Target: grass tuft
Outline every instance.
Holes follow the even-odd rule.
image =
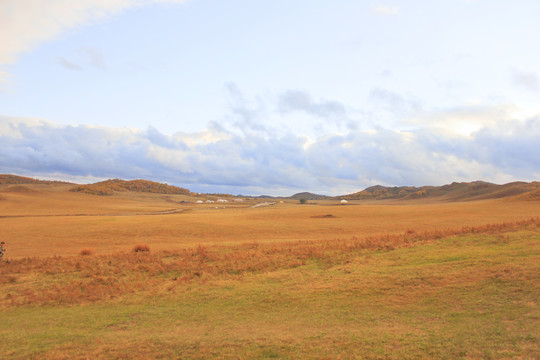
[[[138,244],[133,248],[133,252],[137,253],[138,252],[150,252],[150,249],[148,245],[144,244]]]
[[[91,248],[84,248],[80,250],[79,255],[84,256],[90,256],[94,254],[94,250]]]

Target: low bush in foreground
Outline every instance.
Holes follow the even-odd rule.
[[[137,253],[138,252],[148,252],[150,251],[150,247],[148,245],[144,244],[139,244],[135,246],[134,245],[133,252]]]
[[[94,250],[91,248],[84,248],[80,250],[79,255],[84,256],[89,256],[94,254]]]

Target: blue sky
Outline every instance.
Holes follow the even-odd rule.
[[[437,185],[458,181],[486,180],[497,183],[538,180],[540,172],[540,52],[535,42],[540,26],[536,18],[540,5],[537,1],[456,0],[452,1],[244,1],[190,0],[186,1],[118,0],[6,0],[0,3],[0,173],[88,182],[117,177],[127,179],[143,178],[183,186],[195,191],[253,194],[291,194],[300,190],[342,195],[373,185]]]

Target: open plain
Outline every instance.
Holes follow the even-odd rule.
[[[371,358],[456,358],[531,359],[539,357],[540,233],[540,202],[521,197],[455,202],[415,200],[351,201],[343,206],[337,199],[310,201],[306,204],[290,200],[244,198],[243,202],[195,203],[219,197],[125,192],[99,196],[69,191],[70,184],[25,184],[0,187],[0,225],[7,250],[0,266],[0,307],[2,311],[0,353],[7,359],[142,358]],[[255,206],[266,201],[274,205]]]
[[[454,202],[400,201],[352,201],[342,206],[338,200],[325,200],[311,201],[303,205],[293,199],[283,201],[249,198],[240,203],[209,203],[197,204],[195,200],[217,197],[154,194],[133,192],[119,193],[113,196],[97,196],[68,191],[72,185],[12,185],[0,190],[0,216],[3,240],[9,243],[9,257],[14,259],[23,257],[77,255],[82,248],[90,247],[98,254],[128,251],[136,244],[145,243],[155,250],[172,250],[201,245],[228,245],[255,242],[259,243],[288,241],[348,239],[355,236],[374,236],[402,233],[409,230],[420,231],[443,230],[528,219],[540,215],[539,201],[522,201],[506,198],[493,200]],[[266,201],[275,205],[253,207]]]

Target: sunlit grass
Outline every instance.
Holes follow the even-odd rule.
[[[2,276],[16,276],[14,283],[2,277],[2,321],[0,325],[0,350],[5,358],[199,358],[431,358],[536,358],[539,353],[539,311],[537,301],[540,290],[540,232],[538,218],[527,221],[465,229],[456,235],[441,233],[409,233],[394,238],[362,239],[344,241],[279,244],[248,244],[231,247],[202,247],[179,251],[21,260],[1,265]],[[73,284],[86,284],[86,290],[77,289]]]
[[[47,191],[41,189],[31,193],[2,193],[6,200],[0,201],[0,220],[3,241],[7,241],[7,257],[13,258],[78,255],[83,248],[93,248],[95,256],[123,251],[130,252],[136,244],[147,244],[152,251],[179,250],[198,246],[235,245],[250,242],[266,243],[342,239],[389,234],[399,234],[409,230],[420,232],[523,220],[540,214],[540,202],[511,200],[504,199],[455,203],[424,203],[412,202],[390,203],[380,202],[376,203],[352,202],[346,206],[341,206],[337,200],[300,205],[297,201],[267,207],[251,208],[258,200],[254,199],[238,204],[228,203],[218,209],[212,204],[194,204],[194,199],[181,195],[126,193],[103,197],[64,191]],[[183,209],[179,213],[160,215],[117,216],[113,214],[136,214],[167,211],[174,208]]]

